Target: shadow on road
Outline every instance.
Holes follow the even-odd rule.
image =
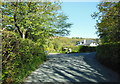
[[[49,60],[49,61],[46,62],[39,67],[41,68],[39,68],[35,71],[29,76],[27,77],[26,82],[117,82],[119,81],[119,77],[118,77],[117,73],[114,72],[110,70],[98,63],[95,59],[95,52],[91,52],[93,53],[81,53],[65,54],[58,54],[50,55],[48,56]]]

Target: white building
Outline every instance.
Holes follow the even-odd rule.
[[[92,46],[98,46],[98,44],[94,42],[93,42],[89,45]]]
[[[76,46],[80,45],[91,46],[97,46],[98,45],[97,42],[96,42],[93,40],[83,40],[78,42],[77,41]]]

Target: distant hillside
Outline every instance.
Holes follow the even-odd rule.
[[[88,38],[77,38],[75,37],[71,38],[65,37],[61,37],[55,36],[57,37],[50,37],[49,40],[47,40],[45,48],[46,51],[53,52],[59,52],[63,49],[61,48],[68,47],[72,47],[76,45],[76,42],[86,39],[92,40],[96,40],[98,39]]]

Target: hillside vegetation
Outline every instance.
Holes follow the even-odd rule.
[[[63,48],[71,48],[72,50],[72,52],[79,52],[79,48],[82,46],[76,46],[76,42],[87,39],[88,40],[95,40],[97,39],[89,38],[81,38],[75,37],[71,38],[65,37],[52,37],[48,39],[45,46],[45,50],[49,52],[47,53],[66,53],[64,52],[63,52]]]

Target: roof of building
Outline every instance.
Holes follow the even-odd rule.
[[[97,43],[93,40],[83,40],[79,42],[83,42],[83,45],[89,45],[94,42]]]

